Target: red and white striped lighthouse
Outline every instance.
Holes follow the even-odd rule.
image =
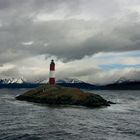
[[[51,85],[55,85],[55,65],[54,60],[51,60],[50,67],[50,71],[49,84]]]

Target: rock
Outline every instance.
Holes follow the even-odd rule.
[[[43,103],[51,105],[76,105],[90,107],[94,107],[109,106],[111,102],[107,101],[100,96],[96,94],[90,93],[88,92],[86,93],[79,89],[75,88],[69,88],[56,85],[57,86],[52,86],[48,84],[41,86],[35,89],[33,89],[27,92],[22,95],[17,96],[16,99],[21,100],[22,100],[39,103]]]

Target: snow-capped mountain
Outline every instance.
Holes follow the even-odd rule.
[[[24,83],[24,80],[22,78],[16,79],[18,78],[13,78],[9,77],[11,78],[1,78],[0,80],[0,84],[14,84],[15,83],[20,84]]]
[[[24,80],[22,79],[24,78],[18,78],[20,79],[14,78],[8,77],[10,78],[1,78],[0,81],[1,84],[10,84],[17,83],[18,84],[27,83],[42,84],[48,83],[49,80],[48,79],[44,80],[38,80],[30,82],[28,82]],[[74,83],[72,84],[77,83],[86,83],[82,81],[74,78],[73,79],[71,78],[63,78],[65,79],[60,79],[55,82],[58,83]]]
[[[77,83],[86,83],[82,81],[74,78],[62,78],[64,79],[59,79],[55,82],[59,84],[60,83],[74,83],[72,84]],[[36,83],[40,84],[44,84],[49,82],[49,79],[45,79],[43,80],[39,80],[33,81],[30,83],[35,83],[38,84]]]
[[[31,84],[43,84],[48,83],[48,80],[38,80],[32,81],[28,81],[22,78],[17,78],[9,77],[7,78],[0,78],[0,84],[16,84],[14,83],[19,84],[26,84],[24,83]]]
[[[74,78],[64,78],[56,81],[56,84],[62,86],[66,87],[70,87],[84,89],[92,90],[96,89],[107,90],[117,90],[115,89],[124,90],[140,90],[140,81],[133,80],[129,80],[124,78],[121,78],[113,83],[105,85],[99,86],[101,85],[95,85],[88,83],[82,81]],[[43,84],[44,84],[48,83],[48,79],[44,80],[28,81],[22,79],[24,78],[13,78],[9,77],[7,78],[0,78],[0,88],[35,88]]]
[[[91,89],[95,89],[95,85],[93,85],[89,83],[84,82],[80,80],[73,78],[75,79],[71,78],[66,78],[58,80],[57,81],[56,83],[61,86],[68,87],[78,88],[82,89],[86,89],[90,90]]]
[[[60,79],[55,82],[58,83],[86,83],[82,81],[74,78],[75,79],[71,78],[63,78],[65,79]]]
[[[121,78],[114,82],[115,83],[119,84],[124,83],[125,83],[128,82],[126,83],[132,82],[136,82],[136,80],[132,79],[127,79],[123,77],[121,77]]]

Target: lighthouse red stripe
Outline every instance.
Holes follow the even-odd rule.
[[[55,70],[55,66],[54,65],[50,65],[50,71],[54,71]]]
[[[50,78],[49,81],[50,85],[55,85],[55,78]]]

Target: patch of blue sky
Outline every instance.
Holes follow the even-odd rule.
[[[113,52],[107,53],[103,52],[105,53],[100,53],[95,55],[95,58],[99,60],[105,60],[115,57],[122,57],[120,58],[125,57],[140,57],[140,50],[136,50],[138,51],[134,51],[122,52]]]
[[[140,57],[140,50],[136,50],[138,51],[134,51],[126,52],[127,57],[128,56],[135,57]]]
[[[121,64],[102,64],[98,66],[100,67],[104,70],[118,69],[129,68],[140,68],[140,64],[136,64],[132,65],[134,64],[129,65]]]

